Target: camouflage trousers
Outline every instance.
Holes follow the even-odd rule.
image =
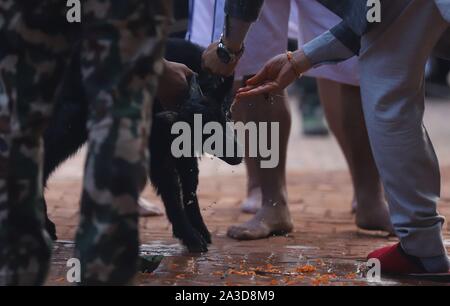
[[[137,200],[146,182],[148,162],[147,142],[151,116],[151,107],[162,66],[161,58],[171,10],[171,2],[166,0],[86,0],[81,2],[81,23],[68,23],[66,1],[54,0],[0,0],[0,256],[0,285],[37,285],[43,283],[48,272],[51,253],[51,242],[44,229],[42,177],[43,157],[43,133],[51,115],[54,102],[71,58],[79,56],[81,77],[85,96],[90,107],[88,150],[81,201],[80,225],[76,237],[75,257],[81,261],[82,284],[129,284],[137,269],[139,246]]]

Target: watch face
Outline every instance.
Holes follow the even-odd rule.
[[[231,62],[231,57],[229,53],[224,48],[219,45],[218,49],[217,50],[217,54],[220,59],[223,63],[228,64]]]

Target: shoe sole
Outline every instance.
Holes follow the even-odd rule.
[[[443,283],[447,284],[450,283],[450,272],[448,273],[426,273],[414,274],[416,273],[408,274],[399,274],[387,273],[383,273],[384,276],[388,278],[401,279],[405,279],[416,280],[433,282],[438,283]]]
[[[450,273],[435,273],[437,274],[432,273],[429,273],[425,274],[409,274],[408,276],[415,279],[425,280],[427,281],[443,283],[450,283]]]

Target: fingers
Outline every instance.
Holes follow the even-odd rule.
[[[189,88],[189,84],[192,78],[195,74],[195,72],[191,70],[191,69],[184,65],[180,65],[178,70],[177,73],[179,80],[180,84],[183,83],[184,87]]]
[[[260,95],[269,94],[272,92],[277,91],[279,90],[279,86],[277,83],[273,82],[269,82],[260,86],[253,86],[255,87],[248,86],[239,90],[236,96],[236,100],[237,99],[254,96]]]
[[[237,94],[247,92],[254,89],[258,87],[258,86],[251,85],[247,85],[247,86],[239,88],[237,91]]]
[[[184,65],[185,70],[187,75],[193,75],[194,74],[193,70],[191,70],[188,66]]]
[[[195,74],[194,71],[190,69],[186,66],[185,67],[185,74],[187,79],[189,79]]]
[[[252,86],[254,86],[259,85],[265,81],[267,81],[268,75],[268,66],[266,66],[261,70],[256,74],[256,75],[251,78],[247,80],[246,84]]]

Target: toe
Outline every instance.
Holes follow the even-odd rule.
[[[227,234],[230,238],[236,239],[237,235],[238,237],[239,228],[236,226],[232,226],[228,229]]]
[[[264,226],[262,224],[261,226],[255,227],[237,226],[231,227],[228,232],[228,236],[231,238],[238,240],[253,240],[266,238],[270,236],[270,230]]]
[[[252,238],[249,238],[250,234],[250,232],[245,228],[237,226],[230,227],[228,234],[229,237],[238,240],[247,240]]]

